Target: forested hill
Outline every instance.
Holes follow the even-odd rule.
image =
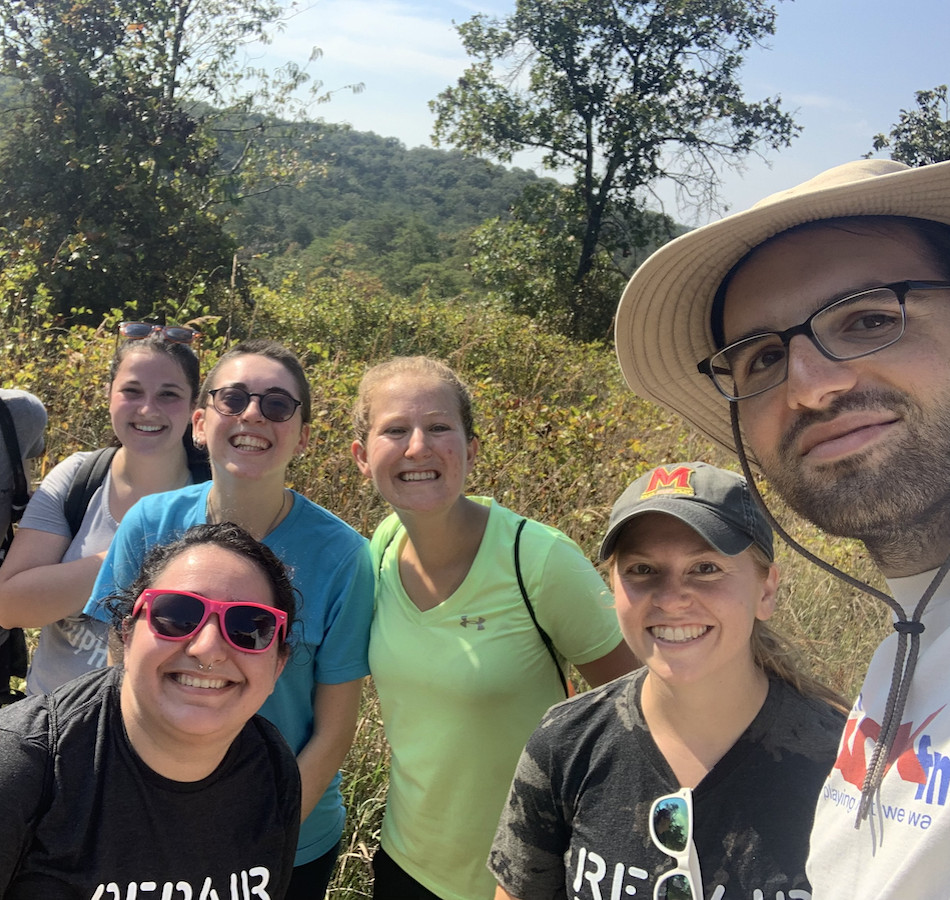
[[[241,247],[278,255],[293,247],[306,248],[312,241],[335,236],[365,245],[382,224],[416,220],[437,235],[456,234],[505,212],[528,184],[539,180],[532,171],[500,166],[456,152],[424,147],[408,148],[397,139],[329,123],[316,125],[321,138],[313,144],[312,161],[326,164],[325,175],[312,177],[300,188],[280,188],[242,203],[232,226]]]
[[[321,170],[298,187],[282,187],[244,201],[229,215],[228,226],[245,261],[252,261],[271,285],[278,286],[288,272],[335,276],[345,271],[366,273],[395,296],[407,296],[422,288],[432,297],[448,298],[487,290],[521,313],[562,315],[576,265],[576,246],[584,214],[565,195],[548,189],[558,182],[525,169],[504,167],[466,154],[427,147],[408,148],[398,140],[327,123],[313,124],[320,137],[303,152]],[[668,217],[644,210],[634,223],[611,218],[613,232],[634,235],[635,252],[616,252],[608,265],[606,258],[588,286],[583,305],[590,318],[587,336],[608,334],[617,296],[636,264],[663,241],[682,231]],[[532,199],[510,216],[529,187]]]

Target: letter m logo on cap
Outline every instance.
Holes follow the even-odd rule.
[[[695,496],[695,491],[691,484],[691,478],[694,473],[692,468],[685,466],[678,466],[674,468],[660,467],[654,470],[647,487],[641,495],[642,500],[656,495],[673,494],[678,495]]]

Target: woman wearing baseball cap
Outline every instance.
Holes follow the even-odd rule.
[[[804,864],[816,798],[834,759],[847,705],[838,696],[797,668],[793,649],[766,624],[774,610],[778,578],[771,529],[741,476],[699,462],[657,467],[636,480],[615,503],[599,555],[608,563],[621,631],[645,667],[551,709],[529,741],[519,764],[488,863],[499,884],[496,900],[572,897],[582,900],[652,893],[656,900],[792,895],[809,890]]]

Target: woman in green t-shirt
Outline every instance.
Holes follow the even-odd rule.
[[[356,435],[352,448],[358,467],[396,511],[378,527],[373,539],[374,562],[379,575],[370,645],[370,666],[380,699],[385,730],[392,749],[392,770],[380,846],[374,862],[376,900],[409,900],[435,897],[444,900],[491,900],[495,884],[484,865],[497,821],[522,745],[549,705],[565,697],[562,667],[572,661],[590,684],[601,684],[633,668],[634,658],[622,640],[604,581],[575,544],[557,530],[515,514],[487,498],[466,496],[465,484],[478,452],[470,394],[456,374],[442,362],[424,357],[399,357],[370,369],[363,378],[354,415]]]

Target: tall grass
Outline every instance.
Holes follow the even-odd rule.
[[[454,365],[473,387],[481,448],[469,489],[495,497],[505,505],[564,530],[593,558],[613,500],[626,485],[649,467],[662,463],[699,459],[735,469],[735,463],[686,429],[678,419],[632,395],[623,384],[612,352],[598,346],[576,344],[542,330],[533,322],[487,305],[431,303],[423,292],[409,300],[381,294],[373,282],[348,274],[335,280],[289,280],[280,291],[257,289],[253,311],[241,310],[229,320],[233,333],[282,339],[302,356],[313,387],[313,436],[310,453],[289,472],[293,486],[368,535],[388,511],[351,462],[349,410],[365,367],[394,354],[433,354]],[[70,452],[102,445],[110,438],[105,396],[106,375],[114,344],[111,318],[103,329],[67,328],[8,313],[1,338],[7,369],[6,385],[30,388],[47,403],[51,424],[39,475]],[[783,572],[776,622],[800,645],[812,671],[849,698],[855,694],[871,653],[886,631],[888,616],[884,607],[821,571],[784,546],[777,553]],[[372,684],[365,691],[358,735],[343,770],[349,816],[338,871],[329,893],[334,900],[371,896],[370,859],[377,843],[387,781],[388,755]],[[783,510],[779,516],[790,532],[816,553],[864,579],[878,580],[860,545],[827,537]],[[223,348],[223,338],[207,337],[202,348],[205,371]]]

